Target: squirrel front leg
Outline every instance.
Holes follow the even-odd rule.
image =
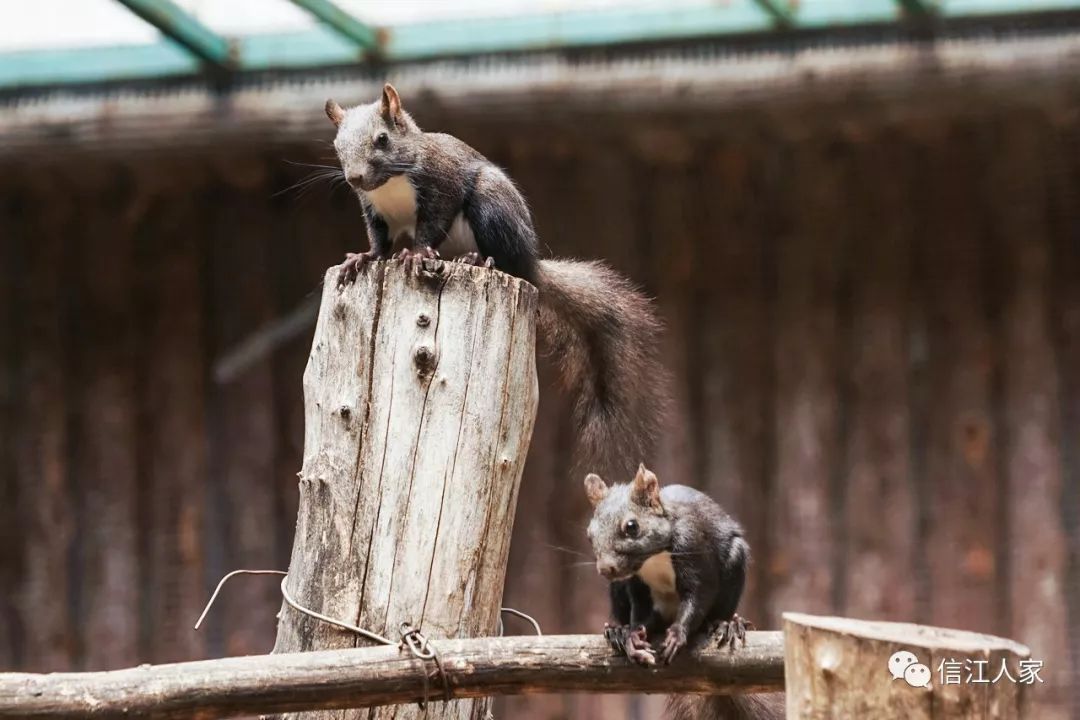
[[[338,287],[354,282],[362,267],[368,262],[384,259],[389,253],[391,245],[387,223],[381,217],[376,214],[370,206],[364,206],[365,222],[370,246],[368,251],[357,253],[348,252],[339,272],[338,281]]]
[[[437,208],[430,210],[425,209],[423,204],[418,204],[412,251],[404,250],[399,255],[414,275],[419,273],[423,259],[428,258],[439,259],[438,247],[447,238],[453,217],[443,217],[444,213],[439,213]]]
[[[615,651],[625,654],[633,663],[650,667],[656,665],[655,654],[648,640],[648,636],[656,614],[652,607],[651,598],[646,587],[635,578],[629,580],[613,583],[611,587],[612,599],[612,616],[619,625],[606,625],[605,636]]]
[[[715,600],[716,588],[710,583],[704,583],[693,573],[686,572],[680,577],[678,592],[680,600],[675,619],[668,627],[660,649],[660,656],[665,664],[669,664],[680,650],[686,646],[690,637],[700,629],[704,622],[707,612]]]

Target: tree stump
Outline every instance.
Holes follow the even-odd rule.
[[[898,623],[874,622],[786,613],[784,617],[787,719],[792,720],[817,720],[825,718],[873,718],[881,720],[939,720],[960,718],[999,719],[1025,719],[1027,685],[1019,682],[1020,664],[1031,656],[1027,647],[1009,640],[975,633]],[[1012,680],[1004,677],[994,681],[1005,661]],[[971,678],[984,676],[987,682],[971,682]],[[912,654],[918,663],[910,663]]]
[[[500,272],[460,264],[425,261],[421,275],[411,276],[397,260],[368,265],[353,285],[338,290],[336,267],[326,273],[319,316],[304,380],[305,440],[297,525],[287,584],[291,596],[304,607],[399,641],[399,624],[409,622],[437,646],[439,640],[496,634],[517,495],[536,412],[535,327],[537,292],[531,285]],[[274,653],[372,645],[370,641],[282,605]],[[308,713],[303,718],[411,718],[423,714],[414,707]],[[487,715],[487,700],[464,700],[436,708],[438,717],[481,719]],[[435,676],[434,664],[416,660],[417,672]],[[442,697],[441,683],[431,680],[431,700]]]

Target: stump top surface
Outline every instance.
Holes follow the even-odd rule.
[[[507,286],[516,286],[518,291],[534,298],[539,292],[532,283],[495,268],[486,268],[449,260],[426,258],[421,261],[421,270],[417,278],[426,281],[434,280],[455,281],[469,281],[479,287],[489,283]],[[377,261],[390,273],[401,273],[408,278],[409,274],[403,261],[395,259]],[[328,268],[325,274],[324,283],[336,288],[341,265],[335,265]],[[378,265],[370,262],[361,272],[365,273],[373,271]],[[345,289],[353,287],[356,283],[350,283]]]
[[[784,621],[807,627],[836,632],[867,639],[931,649],[946,649],[954,651],[1002,651],[1011,652],[1021,657],[1030,657],[1030,649],[1024,645],[1008,639],[980,633],[906,623],[861,620],[829,616],[817,616],[791,612],[782,614]]]

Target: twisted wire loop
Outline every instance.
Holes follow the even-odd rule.
[[[387,638],[353,624],[324,615],[301,605],[291,595],[287,587],[288,576],[285,571],[239,569],[226,574],[219,582],[195,625],[195,630],[198,630],[226,582],[233,577],[240,574],[255,575],[282,575],[280,590],[286,604],[298,612],[330,625],[359,635],[379,644],[391,646],[396,644]],[[426,667],[426,661],[434,661],[437,669],[437,677],[442,683],[444,701],[449,702],[452,698],[449,680],[444,670],[442,662],[437,652],[426,636],[408,622],[402,622],[399,628],[400,640],[399,648],[406,649],[422,663],[423,686],[423,699],[417,703],[421,709],[425,709],[430,696],[429,689],[429,677]]]
[[[402,622],[399,628],[401,639],[401,647],[409,650],[412,655],[424,663],[428,660],[433,660],[437,669],[437,678],[442,682],[444,702],[449,702],[452,698],[448,677],[444,670],[441,659],[436,650],[429,642],[427,638],[417,628],[413,628],[409,622]],[[418,705],[421,710],[425,709],[430,697],[428,673],[425,668],[423,675],[423,700],[419,701]]]

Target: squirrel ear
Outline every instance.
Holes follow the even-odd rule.
[[[641,506],[658,510],[662,509],[660,497],[660,488],[657,476],[641,463],[632,484],[632,499]]]
[[[340,126],[345,116],[345,110],[332,99],[327,99],[325,106],[325,113],[335,126]]]
[[[389,82],[384,85],[381,101],[380,111],[384,118],[388,121],[396,124],[400,124],[400,115],[402,111],[402,106],[400,98],[396,90]]]
[[[608,487],[598,475],[591,473],[585,477],[584,483],[586,495],[593,507],[595,507],[602,501],[609,491]]]

